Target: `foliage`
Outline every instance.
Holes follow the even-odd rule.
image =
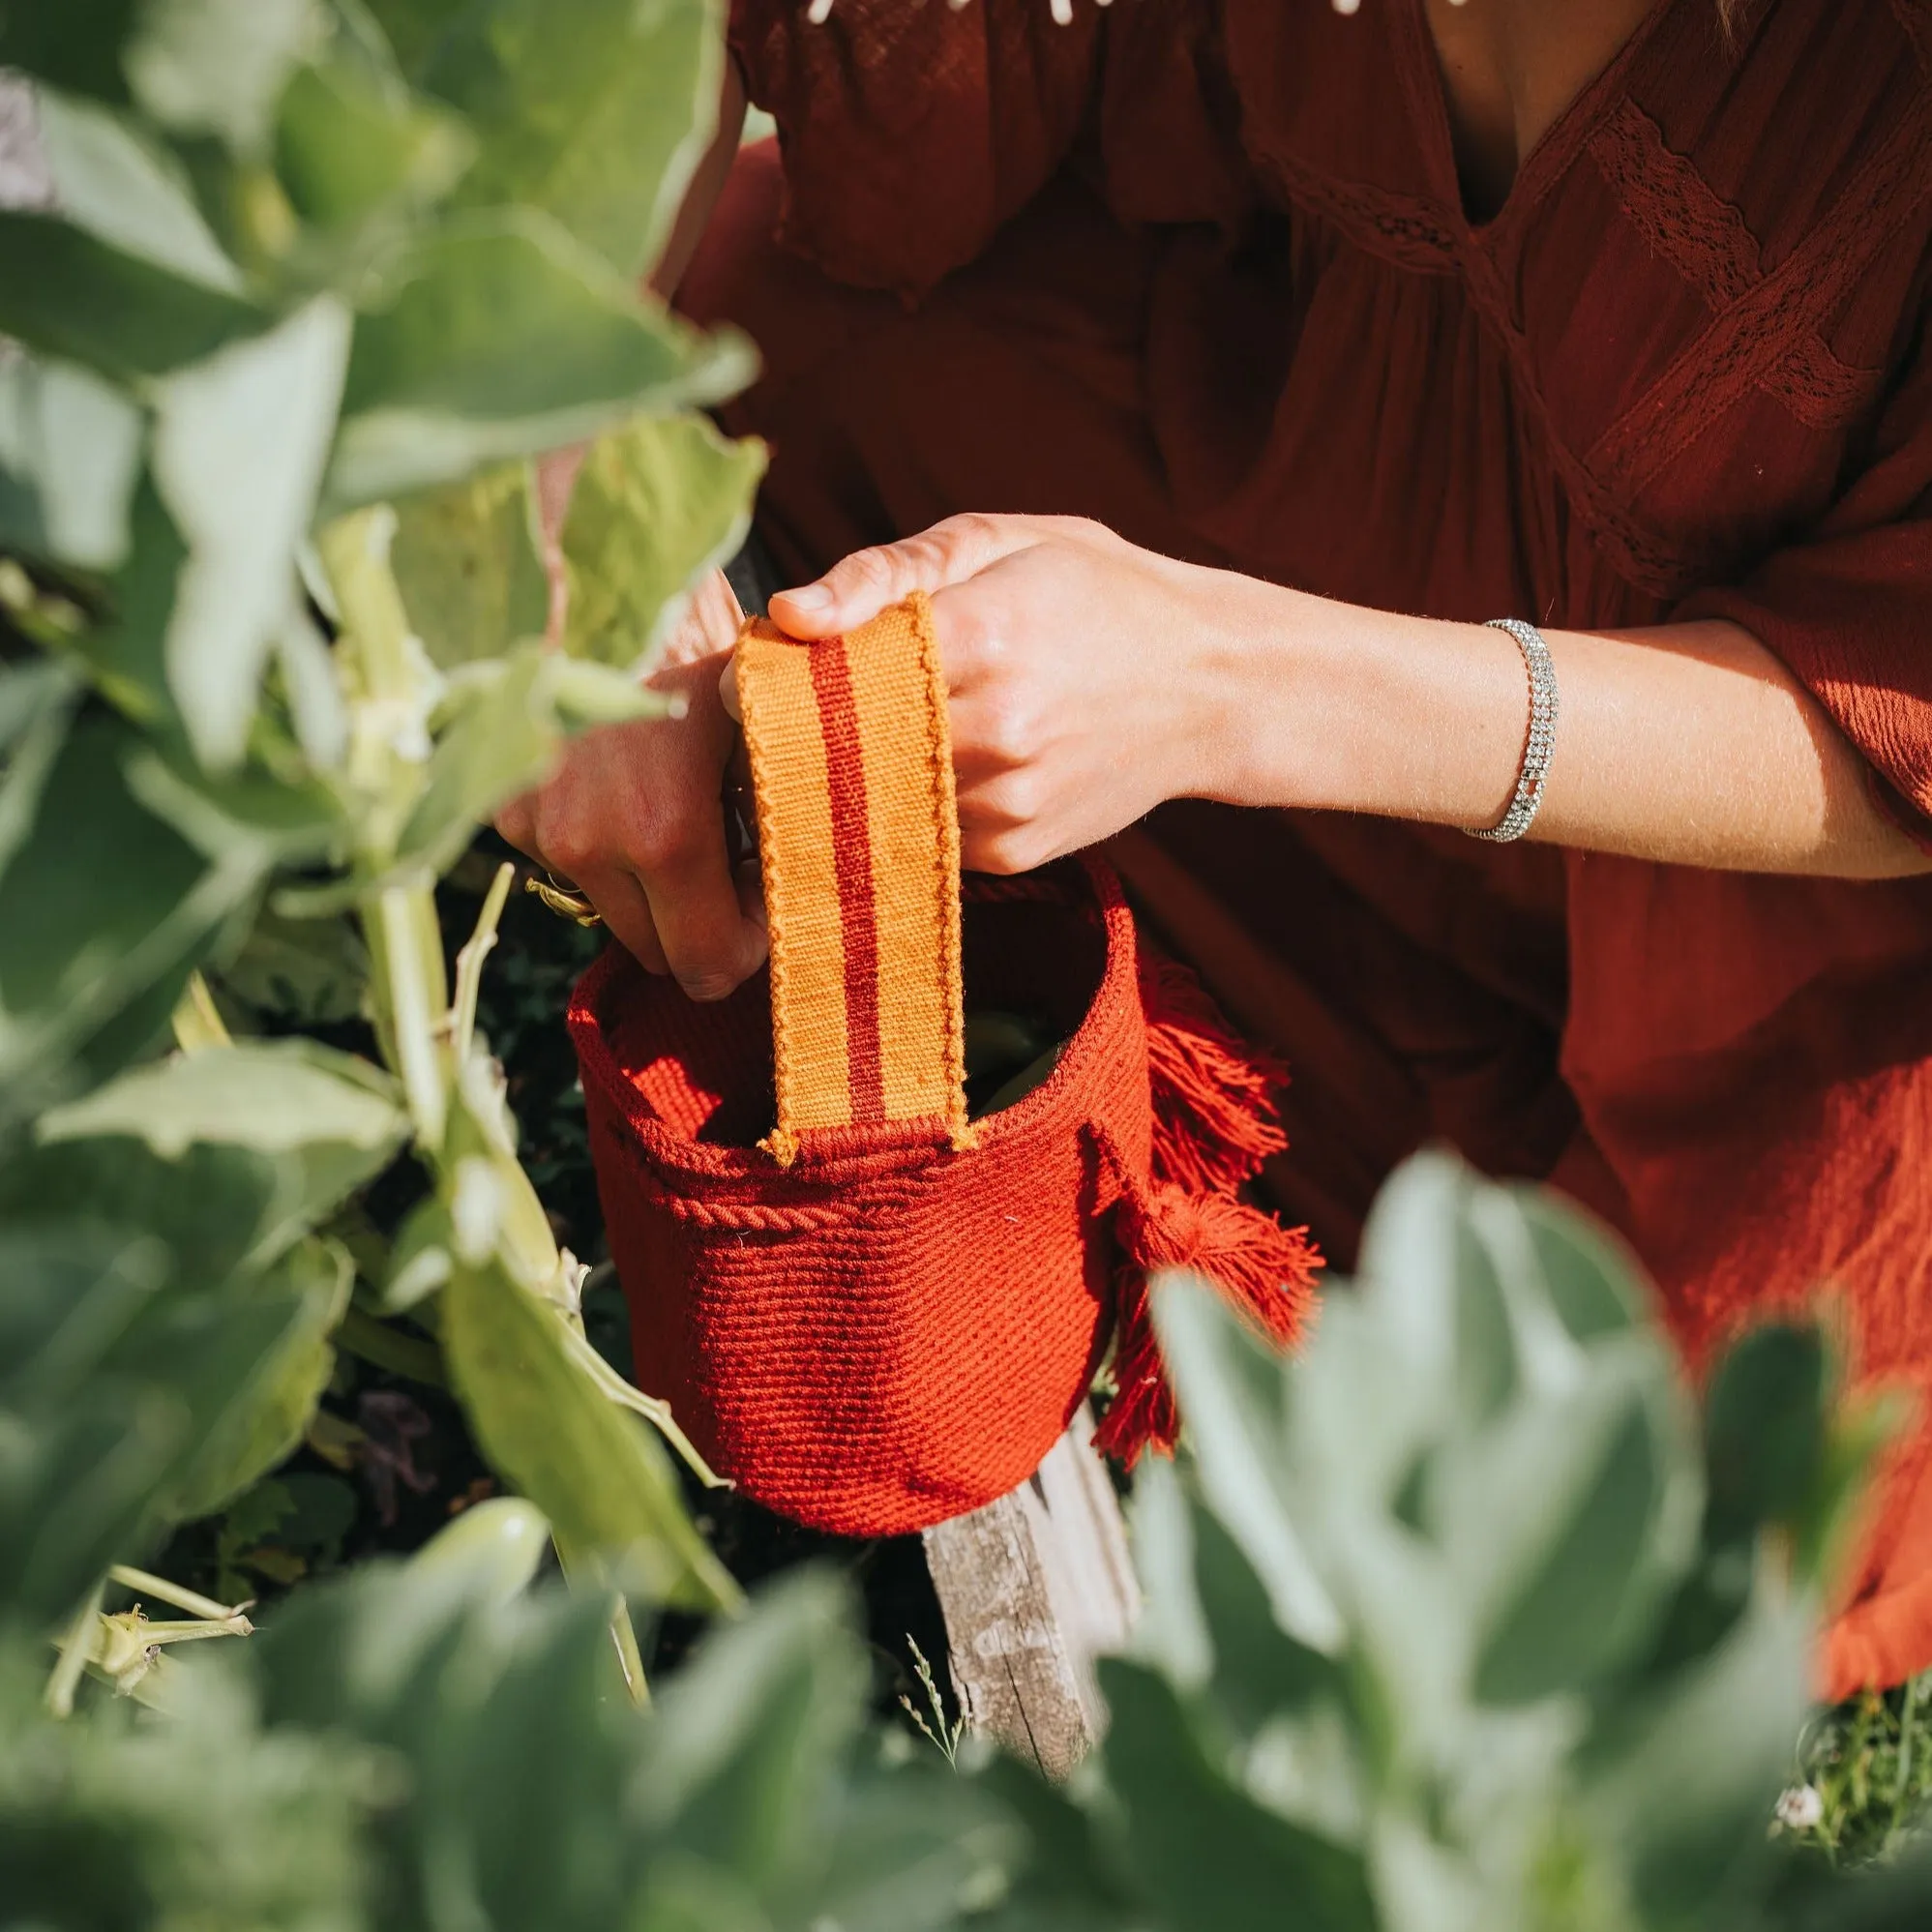
[[[1379,1209],[1359,1293],[1336,1291],[1308,1358],[1281,1363],[1197,1288],[1168,1284],[1157,1312],[1195,1434],[1191,1460],[1142,1477],[1134,1515],[1148,1611],[1136,1653],[1102,1666],[1112,1734],[1064,1792],[965,1742],[957,1761],[875,1723],[848,1593],[822,1571],[784,1579],[748,1607],[686,1505],[675,1420],[615,1375],[584,1325],[582,1270],[538,1200],[479,1013],[511,877],[496,869],[446,945],[435,886],[499,801],[542,776],[569,731],[649,712],[636,674],[694,574],[736,543],[761,459],[688,413],[744,378],[748,353],[636,294],[708,132],[722,42],[711,0],[80,0],[0,8],[0,59],[35,75],[58,210],[0,214],[0,1927],[633,1927],[638,1932],[1246,1927],[1763,1932],[1922,1923],[1932,1874],[1843,1882],[1766,1829],[1804,1711],[1808,1638],[1882,1415],[1841,1409],[1827,1339],[1798,1324],[1746,1338],[1696,1411],[1623,1257],[1563,1209],[1425,1160]],[[332,1566],[353,1531],[344,1465],[414,1495],[415,1411],[378,1383],[350,1422],[320,1403],[355,1381],[354,1358],[461,1414],[492,1469],[421,1555],[306,1584],[252,1624],[240,1595]],[[576,617],[549,651],[529,460],[576,438],[593,439],[563,543]],[[714,1616],[685,1666],[647,1690],[636,1622]],[[189,1524],[220,1597],[135,1568]]]
[[[0,215],[0,326],[17,342],[0,371],[0,586],[16,639],[0,667],[0,1193],[19,1252],[22,1414],[45,1409],[21,1450],[36,1486],[80,1485],[100,1515],[61,1524],[55,1551],[15,1540],[40,1617],[71,1615],[107,1565],[241,1494],[301,1441],[334,1369],[337,1330],[397,1361],[453,1350],[456,1386],[491,1456],[547,1505],[585,1577],[621,1577],[654,1600],[729,1606],[738,1592],[694,1530],[646,1404],[588,1347],[576,1302],[582,1270],[558,1245],[523,1170],[475,1004],[509,878],[498,879],[451,975],[431,891],[495,805],[544,773],[567,731],[649,710],[634,676],[666,603],[742,528],[759,459],[673,415],[741,380],[748,355],[730,337],[701,338],[632,288],[708,134],[722,53],[707,3],[363,7],[358,0],[132,0],[63,15],[0,13],[0,53],[36,76],[55,209]],[[593,654],[548,653],[527,459],[570,436],[608,431],[591,467],[651,486],[593,490],[564,535],[584,606],[604,610]],[[153,1382],[140,1464],[60,1397],[61,1374]],[[81,1352],[54,1313],[82,1280],[99,1314]],[[335,1045],[285,1035],[358,1018]],[[388,1208],[372,1214],[357,1198],[380,1177]],[[178,1362],[153,1339],[182,1331]]]

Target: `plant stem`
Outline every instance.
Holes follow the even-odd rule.
[[[249,1606],[245,1604],[233,1606],[223,1605],[185,1587],[130,1565],[116,1564],[108,1570],[108,1580],[125,1588],[168,1604],[206,1621],[226,1622],[240,1617]]]
[[[98,1583],[79,1610],[61,1641],[58,1659],[45,1690],[45,1707],[54,1718],[65,1719],[72,1714],[74,1696],[92,1647],[95,1620],[99,1614],[103,1586]]]
[[[191,1054],[207,1048],[231,1045],[232,1038],[201,972],[197,970],[191,974],[185,991],[173,1013],[171,1023],[177,1045],[182,1052]]]
[[[445,1388],[449,1385],[440,1352],[432,1344],[406,1336],[362,1309],[351,1304],[335,1333],[335,1340],[350,1353],[381,1369],[428,1386]]]
[[[497,943],[499,923],[515,874],[515,867],[507,860],[499,867],[480,911],[472,936],[457,956],[457,973],[451,1024],[451,1044],[456,1066],[461,1069],[468,1056],[473,1038],[482,972],[488,956]]]

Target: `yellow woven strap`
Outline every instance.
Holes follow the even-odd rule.
[[[778,1128],[763,1144],[785,1165],[795,1159],[805,1133],[852,1125],[933,1121],[957,1148],[969,1144],[964,1082],[959,839],[945,693],[927,598],[919,593],[846,637],[801,645],[765,620],[753,619],[741,634],[736,662],[737,690],[754,784],[770,943]]]

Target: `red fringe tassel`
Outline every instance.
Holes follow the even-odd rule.
[[[1116,1397],[1096,1434],[1096,1445],[1129,1467],[1149,1447],[1171,1454],[1178,1436],[1179,1418],[1163,1368],[1149,1315],[1148,1276],[1165,1268],[1190,1269],[1212,1283],[1255,1326],[1280,1346],[1297,1343],[1313,1310],[1319,1258],[1304,1229],[1284,1229],[1273,1215],[1229,1195],[1194,1195],[1173,1184],[1155,1187],[1145,1204],[1122,1203],[1117,1225],[1127,1256],[1117,1286],[1120,1313],[1114,1367]]]
[[[1274,1100],[1288,1081],[1285,1067],[1236,1037],[1190,971],[1168,959],[1144,954],[1141,990],[1146,1021],[1154,1120],[1151,1187],[1121,1201],[1115,1224],[1124,1259],[1116,1280],[1115,1398],[1096,1433],[1096,1447],[1131,1467],[1146,1448],[1172,1453],[1181,1423],[1150,1320],[1148,1277],[1163,1268],[1189,1269],[1214,1284],[1263,1334],[1284,1347],[1297,1341],[1312,1312],[1320,1259],[1304,1229],[1284,1229],[1274,1216],[1239,1199],[1238,1192],[1286,1143]]]
[[[1289,1084],[1286,1067],[1234,1033],[1191,972],[1173,961],[1144,952],[1141,990],[1145,1018],[1154,1108],[1153,1176],[1156,1183],[1173,1182],[1195,1194],[1232,1193],[1258,1174],[1266,1159],[1288,1146],[1275,1109],[1276,1095]]]

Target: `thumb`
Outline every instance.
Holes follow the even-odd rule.
[[[810,639],[833,637],[856,628],[918,589],[933,594],[971,578],[995,561],[1039,543],[1038,535],[1016,517],[963,516],[949,519],[911,538],[852,552],[812,584],[775,594],[770,605],[772,620],[793,637]]]

